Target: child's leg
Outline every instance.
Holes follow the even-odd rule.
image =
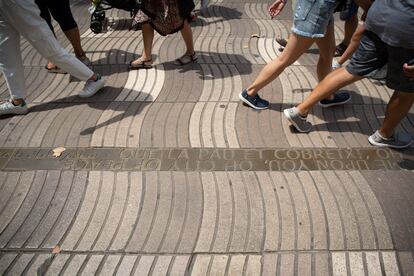
[[[322,38],[316,39],[316,43],[319,49],[319,57],[317,65],[317,70],[318,80],[321,81],[332,71],[332,59],[334,54],[335,46],[334,24],[333,22],[327,26],[327,30],[325,36]]]
[[[316,104],[321,100],[328,97],[334,93],[341,88],[347,85],[359,80],[363,78],[362,76],[353,75],[348,72],[344,67],[339,69],[332,72],[321,81],[315,88],[309,96],[305,99],[303,103],[299,104],[297,107],[301,115],[306,116],[312,107]]]
[[[315,39],[297,35],[296,34],[292,34],[289,39],[286,47],[282,53],[281,56],[271,62],[264,67],[255,80],[247,89],[248,94],[252,96],[256,95],[258,91],[264,87],[269,83],[278,77],[283,71],[287,67],[296,61],[313,43]]]

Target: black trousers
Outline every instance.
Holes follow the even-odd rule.
[[[73,17],[70,7],[69,0],[34,0],[38,6],[40,10],[40,16],[45,19],[52,31],[54,31],[51,21],[52,18],[57,21],[62,30],[63,31],[67,31],[77,27],[77,24]]]

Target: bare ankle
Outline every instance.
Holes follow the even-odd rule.
[[[297,108],[300,116],[305,117],[307,117],[308,113],[308,110],[304,109],[301,105],[298,105]]]
[[[257,95],[257,91],[251,88],[247,88],[246,90],[248,95],[250,96],[254,96]]]
[[[12,99],[12,103],[17,106],[23,104],[24,102],[24,100],[22,99]]]
[[[380,135],[384,138],[389,138],[393,136],[394,131],[390,131],[382,129],[379,129],[378,131]]]
[[[95,72],[92,77],[88,79],[92,81],[96,81],[97,79],[97,75]]]

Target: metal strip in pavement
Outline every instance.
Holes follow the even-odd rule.
[[[139,171],[309,171],[332,170],[400,170],[405,169],[414,170],[414,149],[400,151],[378,148],[288,148],[277,149],[273,148],[255,149],[193,148],[68,148],[58,157],[53,157],[53,148],[0,148],[0,169],[5,170],[72,170]]]

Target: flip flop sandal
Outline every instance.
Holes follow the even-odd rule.
[[[286,47],[288,42],[287,41],[286,39],[278,37],[277,39],[276,37],[276,41],[280,46],[285,47]]]
[[[52,68],[48,68],[47,65],[44,68],[49,72],[47,73],[63,74],[67,74],[67,72],[60,68],[56,66]]]
[[[198,57],[197,57],[196,53],[191,54],[193,55],[184,55],[181,57],[175,60],[174,64],[182,66],[193,62],[197,60]]]
[[[152,59],[144,61],[140,58],[138,59],[139,63],[132,63],[135,61],[131,61],[129,64],[129,69],[132,70],[145,69],[149,69],[153,67],[152,64]]]
[[[336,46],[336,47],[334,55],[335,57],[342,56],[343,54],[346,50],[348,46],[343,43],[340,43],[340,44]]]

